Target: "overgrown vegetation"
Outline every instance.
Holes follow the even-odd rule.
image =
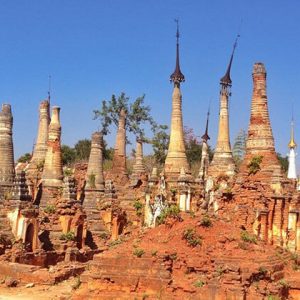
[[[32,155],[29,153],[25,153],[25,154],[19,157],[18,160],[19,163],[26,163],[30,162]]]
[[[64,168],[63,172],[65,177],[69,177],[73,175],[73,173],[72,169],[68,168]]]
[[[56,212],[56,207],[53,205],[48,205],[44,208],[44,212],[50,214],[52,214]]]
[[[216,273],[218,277],[222,276],[224,274],[225,270],[222,266],[218,266],[216,269]]]
[[[186,241],[190,247],[195,247],[202,244],[202,237],[195,232],[195,229],[191,228],[185,229],[182,235],[182,238],[186,240]]]
[[[200,225],[204,227],[210,227],[212,226],[212,222],[210,218],[206,213],[202,218],[200,222]]]
[[[200,288],[204,286],[205,284],[202,280],[198,279],[199,280],[195,281],[193,285],[198,288]]]
[[[178,206],[176,205],[172,205],[164,209],[161,213],[157,218],[157,223],[159,224],[164,224],[167,218],[172,218],[180,220],[180,210]]]
[[[247,165],[248,169],[248,173],[249,175],[254,174],[255,174],[261,169],[260,167],[263,157],[264,156],[258,155],[257,155],[253,157],[252,158],[249,164]]]
[[[143,205],[139,200],[135,200],[134,205],[133,203],[133,207],[134,207],[136,211],[136,215],[140,217],[141,215],[142,217],[143,211]]]
[[[241,233],[241,237],[242,241],[249,243],[253,243],[255,244],[257,243],[257,239],[255,235],[251,234],[249,234],[246,230],[242,230]]]
[[[122,244],[123,241],[120,239],[115,240],[108,243],[110,244],[108,244],[109,248],[113,248],[121,244]]]
[[[264,274],[265,276],[267,272],[268,272],[266,268],[262,266],[260,266],[258,272],[259,270],[259,274],[264,276]]]
[[[81,283],[80,277],[78,276],[77,276],[73,285],[72,284],[72,289],[75,290],[76,290],[80,287]]]
[[[74,232],[70,231],[69,232],[61,234],[60,239],[61,240],[69,241],[73,241],[75,240],[75,236]]]
[[[96,178],[95,174],[90,174],[88,177],[88,181],[90,188],[95,189],[96,187]]]
[[[134,248],[133,255],[134,255],[139,258],[142,257],[145,252],[144,250],[140,248],[136,248],[135,250]]]
[[[289,283],[284,279],[280,279],[282,280],[278,280],[280,281],[278,282],[282,287],[287,288],[289,287]]]

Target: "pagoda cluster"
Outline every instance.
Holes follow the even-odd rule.
[[[74,170],[62,167],[60,107],[54,105],[50,116],[50,99],[40,102],[38,132],[36,142],[31,160],[25,167],[15,166],[12,135],[13,119],[10,104],[4,104],[0,113],[0,216],[6,236],[24,245],[25,251],[18,254],[18,262],[26,262],[26,252],[36,252],[37,263],[46,265],[61,260],[79,260],[103,248],[109,239],[111,243],[137,226],[156,227],[160,216],[175,205],[179,211],[193,212],[202,211],[225,216],[234,220],[241,226],[267,242],[296,251],[300,251],[300,205],[293,166],[294,152],[290,153],[290,168],[287,177],[283,172],[276,154],[273,135],[269,117],[266,83],[266,70],[263,63],[255,63],[252,70],[253,88],[249,127],[244,157],[238,170],[233,159],[229,131],[229,99],[231,95],[232,81],[230,75],[236,43],[226,72],[220,81],[220,105],[218,134],[213,159],[209,161],[208,144],[208,116],[205,131],[202,137],[202,152],[201,163],[196,179],[192,176],[186,153],[184,140],[181,85],[186,79],[180,69],[179,54],[179,34],[177,30],[176,57],[175,69],[170,78],[173,85],[171,122],[169,147],[163,168],[154,165],[149,174],[143,160],[143,140],[137,139],[135,161],[132,174],[128,175],[126,163],[126,113],[123,109],[119,113],[119,120],[114,151],[112,168],[104,173],[103,166],[103,135],[98,131],[91,134],[91,149],[88,163],[83,166],[75,166]],[[296,145],[292,131],[290,149],[294,151]]]

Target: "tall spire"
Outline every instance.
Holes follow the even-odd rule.
[[[179,84],[177,83],[184,82],[185,80],[185,78],[180,69],[179,56],[179,20],[177,19],[175,19],[175,21],[177,24],[176,41],[176,63],[175,70],[170,76],[170,81],[174,81],[172,82]]]
[[[51,95],[51,75],[49,75],[49,80],[48,84],[49,82],[48,91],[48,95],[49,109],[50,109]]]
[[[184,81],[184,75],[181,73],[179,63],[179,43],[178,41],[179,37],[178,20],[175,20],[177,24],[177,48],[176,67],[174,73],[169,77],[174,84],[172,98],[172,111],[170,131],[170,138],[167,156],[165,162],[165,166],[164,170],[167,177],[169,181],[177,180],[181,169],[184,168],[186,173],[190,174],[190,168],[187,159],[186,155],[186,151],[184,141],[183,123],[182,110],[182,97],[180,87],[180,83]]]
[[[207,116],[206,125],[205,133],[204,134],[201,138],[207,142],[210,138],[208,134],[209,117],[210,113],[210,108],[208,108]]]
[[[295,149],[297,146],[297,145],[294,138],[294,120],[293,115],[292,113],[291,130],[291,136],[290,141],[288,145],[289,149],[290,149],[288,157],[289,164],[288,167],[288,172],[287,177],[290,179],[297,179],[296,162],[296,155]]]
[[[291,150],[293,147],[293,149],[297,147],[297,145],[294,138],[294,120],[292,115],[291,128],[291,136],[290,141],[288,145],[288,146]]]
[[[230,86],[232,85],[232,81],[230,75],[231,68],[234,54],[235,50],[237,46],[237,42],[240,35],[238,34],[235,40],[232,52],[230,59],[229,64],[226,71],[225,75],[220,79],[220,84],[226,86]]]

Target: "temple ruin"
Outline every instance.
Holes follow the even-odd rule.
[[[194,178],[186,154],[183,125],[181,83],[185,81],[179,62],[179,31],[177,26],[176,40],[176,63],[175,70],[170,77],[173,87],[170,139],[164,165],[153,163],[150,170],[143,157],[143,139],[136,137],[136,149],[132,171],[128,168],[126,152],[126,110],[120,109],[114,150],[111,168],[104,168],[104,145],[102,132],[96,130],[91,137],[91,148],[88,161],[66,168],[62,163],[60,107],[53,106],[50,120],[50,104],[48,100],[40,102],[38,132],[31,162],[21,170],[15,170],[12,133],[13,118],[10,104],[3,104],[0,119],[0,273],[4,276],[16,277],[18,282],[54,285],[71,277],[79,278],[81,286],[73,289],[74,299],[147,299],[198,299],[202,300],[225,299],[276,299],[271,297],[279,295],[280,299],[299,299],[300,291],[299,262],[300,246],[300,196],[297,186],[295,160],[296,143],[292,126],[288,175],[284,173],[277,157],[269,114],[266,83],[267,73],[264,64],[260,62],[254,64],[252,73],[253,89],[245,155],[238,169],[234,163],[229,136],[229,120],[235,116],[229,116],[228,106],[232,82],[230,74],[236,42],[225,75],[220,82],[220,105],[218,134],[215,151],[211,163],[209,152],[209,111],[207,115],[205,130],[202,136],[202,156]]]

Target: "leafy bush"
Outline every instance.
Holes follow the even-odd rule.
[[[137,256],[138,258],[142,257],[145,252],[144,250],[140,248],[136,248],[133,252],[133,255]]]
[[[177,190],[174,188],[170,188],[170,192],[174,195],[176,194]]]
[[[241,239],[245,242],[249,243],[253,243],[255,244],[257,243],[257,239],[255,235],[249,234],[246,230],[242,230],[244,231],[241,231]]]
[[[194,229],[190,228],[187,228],[183,233],[182,238],[186,240],[189,246],[194,247],[195,247],[202,244],[202,237],[196,233]]]
[[[249,164],[247,165],[248,169],[248,173],[249,175],[252,174],[256,174],[260,169],[260,165],[262,161],[263,157],[264,156],[257,155],[253,157],[252,158]]]
[[[172,205],[169,207],[165,208],[157,218],[158,225],[159,224],[163,224],[168,217],[170,217],[176,219],[180,219],[180,210],[178,206],[176,205]]]
[[[69,232],[61,234],[60,239],[61,240],[69,241],[73,241],[75,240],[75,236],[74,232],[70,231]]]
[[[264,275],[267,273],[267,269],[265,267],[261,266],[259,268],[259,274]]]
[[[152,250],[151,253],[152,256],[156,256],[158,252],[157,250]]]
[[[116,246],[121,244],[122,242],[123,241],[119,239],[117,240],[111,241],[108,246],[111,248],[115,247]]]
[[[198,288],[200,288],[204,286],[205,284],[202,280],[198,279],[196,282],[195,281],[193,285]]]
[[[81,285],[81,281],[79,276],[77,276],[75,281],[72,286],[73,291],[74,290],[77,290],[80,286]]]
[[[56,207],[53,205],[47,205],[44,210],[45,213],[52,214],[56,212]]]
[[[44,167],[45,161],[46,160],[44,160],[40,161],[37,165],[37,168],[39,172],[42,172]]]
[[[216,270],[217,276],[221,276],[225,271],[222,266],[218,266]]]
[[[279,282],[280,285],[285,288],[288,288],[289,286],[288,282],[284,279],[281,279]]]
[[[210,227],[212,226],[212,222],[209,216],[208,215],[204,215],[200,223],[201,226],[206,227]]]
[[[91,188],[94,189],[96,188],[96,183],[95,185],[96,179],[96,178],[95,174],[90,174],[88,177],[88,182]]]
[[[169,256],[172,261],[175,261],[177,258],[177,253],[175,252],[169,255]]]
[[[143,210],[143,205],[139,200],[135,200],[134,204],[133,205],[134,209],[135,208],[137,216],[140,216],[138,217],[142,216]]]
[[[64,176],[67,177],[74,175],[73,174],[72,169],[68,168],[65,168],[63,172],[64,172]]]

